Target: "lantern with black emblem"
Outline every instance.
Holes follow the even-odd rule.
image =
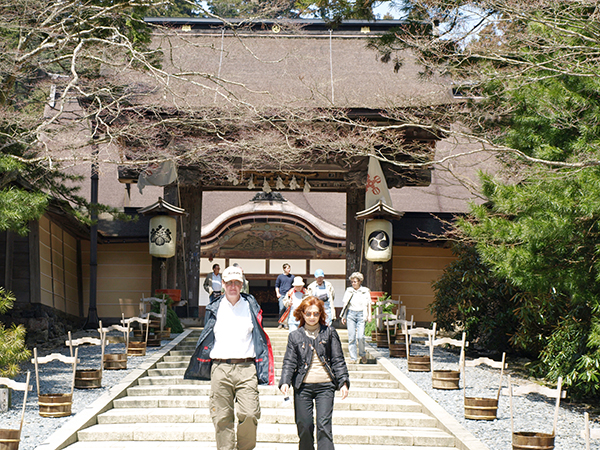
[[[365,258],[370,261],[375,262],[386,262],[390,260],[392,256],[392,224],[389,220],[376,219],[368,220],[365,225]]]
[[[177,222],[176,217],[186,214],[184,209],[172,205],[160,198],[157,202],[145,208],[138,210],[139,213],[152,216],[150,220],[149,239],[149,253],[153,256],[159,258],[169,258],[174,256],[176,252],[176,228]]]

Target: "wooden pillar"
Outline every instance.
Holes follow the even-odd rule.
[[[193,185],[179,186],[179,194],[176,186],[165,188],[165,200],[184,209],[187,215],[178,218],[177,253],[175,257],[168,259],[167,270],[167,279],[170,286],[174,285],[183,292],[181,297],[188,300],[188,313],[190,317],[198,317],[200,279],[199,281],[200,265],[201,220],[202,200],[202,187]]]
[[[154,294],[157,289],[160,289],[161,275],[160,267],[161,263],[160,259],[152,256],[151,280],[151,293]],[[175,279],[173,276],[172,286],[175,286]],[[167,261],[167,273],[168,273],[170,266]],[[167,276],[167,286],[169,281],[168,274]],[[171,260],[175,260],[175,258],[170,258]]]
[[[79,317],[84,317],[84,303],[83,280],[83,267],[82,246],[81,239],[77,239],[76,244],[76,260],[77,269],[76,267],[77,275],[77,293],[78,305]]]
[[[392,257],[388,262],[382,263],[382,269],[383,267],[382,276],[382,291],[386,292],[391,295],[392,293],[393,259],[393,254]],[[397,300],[397,298],[394,299]]]
[[[189,306],[189,313],[191,317],[198,317],[199,312],[200,290],[200,243],[202,223],[202,187],[196,185],[180,186],[181,207],[186,211],[187,215],[179,218],[183,225],[182,247],[184,251],[178,252],[177,259],[177,264],[181,264],[180,268],[177,272],[177,279],[181,286],[182,292],[186,292]]]
[[[346,284],[349,283],[348,277],[354,272],[358,271],[366,275],[361,267],[361,260],[364,267],[363,247],[364,221],[355,219],[356,213],[364,209],[365,201],[365,191],[364,187],[349,187],[347,190],[346,202],[347,200],[346,209]],[[367,281],[365,276],[365,280],[364,285],[368,287]]]
[[[29,246],[29,281],[30,279],[29,288],[29,302],[33,304],[41,303],[41,280],[40,257],[39,226],[39,221],[29,221],[29,228],[28,242]]]
[[[167,260],[166,278],[168,287],[182,290],[182,299],[187,300],[188,317],[198,317],[200,279],[199,281],[200,262],[201,217],[202,201],[202,188],[198,186],[182,186],[172,185],[164,188],[164,199],[169,203],[184,209],[188,215],[178,218],[177,233],[177,245],[176,256]],[[160,262],[153,260],[152,283],[153,289],[160,284]]]

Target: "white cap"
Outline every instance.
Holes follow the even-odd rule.
[[[242,271],[239,267],[229,266],[223,271],[222,278],[223,282],[227,282],[236,280],[242,282],[242,284],[244,280]]]
[[[295,276],[292,285],[295,286],[302,286],[305,284],[302,277],[300,276]]]

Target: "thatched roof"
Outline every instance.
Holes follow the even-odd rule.
[[[234,31],[221,22],[210,19],[145,19],[156,26],[152,45],[164,52],[163,69],[173,77],[151,96],[153,102],[159,101],[164,106],[204,108],[211,107],[251,106],[262,108],[353,108],[374,109],[439,104],[453,101],[448,81],[440,78],[426,81],[419,76],[420,69],[409,53],[405,53],[404,63],[398,72],[394,72],[393,64],[381,62],[375,50],[367,48],[368,40],[383,31],[405,25],[400,21],[354,21],[346,22],[330,32],[323,21],[303,20],[282,22],[262,21],[251,27],[240,27]],[[131,80],[133,87],[141,92],[156,82],[138,76]]]

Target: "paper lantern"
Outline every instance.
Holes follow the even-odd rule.
[[[166,215],[159,215],[151,217],[150,221],[150,250],[149,252],[152,256],[160,258],[169,258],[174,256],[176,252],[176,220],[174,217]]]
[[[392,235],[393,231],[392,224],[390,221],[378,219],[368,220],[365,225],[365,256],[367,260],[374,262],[386,262],[390,260],[392,256]]]

